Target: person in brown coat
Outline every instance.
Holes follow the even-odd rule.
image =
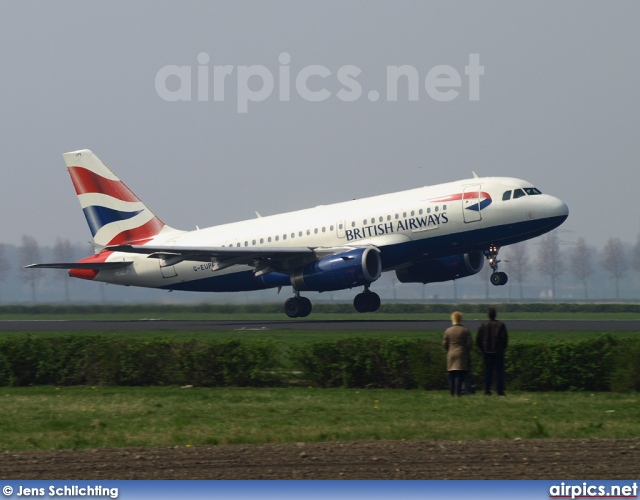
[[[457,311],[451,315],[452,326],[445,331],[442,343],[447,353],[447,367],[449,382],[450,392],[452,396],[460,396],[463,383],[466,379],[470,368],[470,354],[472,346],[472,339],[471,332],[461,324],[463,314]]]

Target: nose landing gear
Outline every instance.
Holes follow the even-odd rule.
[[[501,286],[506,284],[508,280],[507,274],[503,272],[498,272],[498,263],[502,261],[497,258],[499,249],[496,245],[491,245],[488,251],[484,252],[486,257],[493,272],[490,277],[490,282],[495,286]]]

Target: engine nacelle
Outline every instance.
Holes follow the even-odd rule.
[[[381,276],[382,266],[379,251],[373,248],[363,248],[340,253],[322,258],[295,271],[291,276],[291,283],[295,290],[302,291],[333,291],[366,285],[375,281]]]
[[[448,281],[473,275],[478,273],[483,268],[484,260],[484,255],[481,251],[470,252],[470,253],[426,261],[417,263],[405,268],[399,269],[396,272],[398,280],[403,283],[427,283]]]

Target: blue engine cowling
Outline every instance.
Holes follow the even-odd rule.
[[[484,260],[484,254],[480,251],[465,254],[420,262],[396,271],[397,279],[403,283],[428,283],[448,281],[469,276],[476,274],[483,268]]]
[[[302,291],[333,291],[366,285],[375,281],[380,277],[382,270],[381,258],[378,250],[374,248],[360,248],[325,257],[308,264],[294,272],[291,276],[291,283],[295,290]]]

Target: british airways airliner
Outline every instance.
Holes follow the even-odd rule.
[[[177,290],[212,292],[248,291],[292,286],[294,296],[285,301],[284,311],[291,318],[309,316],[313,305],[301,292],[322,292],[363,287],[355,297],[354,306],[358,312],[374,312],[380,308],[380,297],[370,289],[385,271],[395,271],[400,282],[407,283],[427,283],[454,280],[479,273],[486,258],[492,270],[490,282],[498,287],[507,283],[507,274],[498,270],[500,248],[539,236],[560,226],[568,216],[568,206],[558,198],[545,194],[528,182],[508,177],[478,177],[442,184],[271,216],[190,231],[177,230],[165,224],[90,150],[78,150],[63,155],[83,211],[93,236],[96,254],[76,262],[35,264],[26,267],[68,269],[71,277],[122,285]]]

